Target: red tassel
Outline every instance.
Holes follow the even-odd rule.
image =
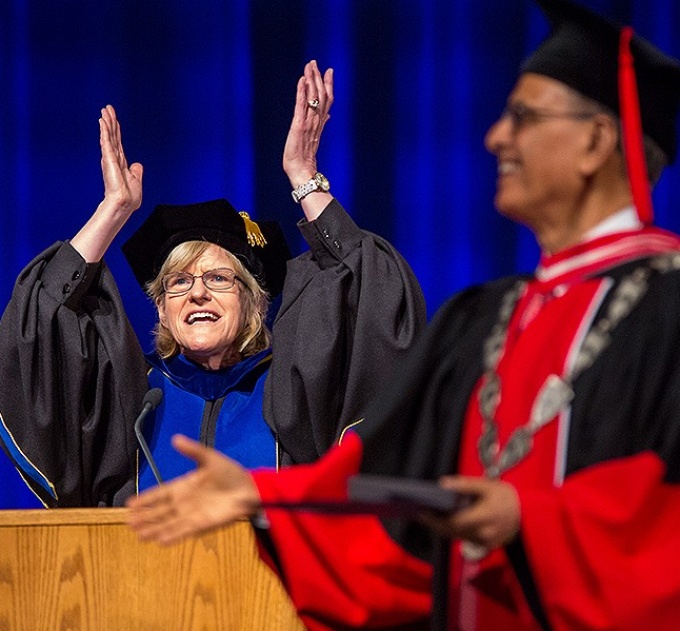
[[[619,98],[623,135],[623,146],[630,186],[634,204],[637,210],[638,217],[643,224],[648,225],[653,223],[653,208],[644,152],[641,118],[633,56],[630,49],[630,43],[633,36],[633,31],[631,27],[624,27],[621,32],[619,51]]]

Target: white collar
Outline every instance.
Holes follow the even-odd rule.
[[[638,218],[637,212],[634,206],[630,205],[610,215],[586,232],[582,241],[585,242],[604,236],[618,232],[640,229],[643,225]]]

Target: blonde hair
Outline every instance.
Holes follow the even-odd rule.
[[[254,276],[249,272],[240,259],[228,251],[221,248],[228,256],[236,274],[242,281],[243,286],[239,294],[243,315],[242,325],[234,343],[242,359],[257,353],[271,346],[271,334],[266,325],[266,318],[269,305],[269,298]],[[156,278],[146,284],[146,293],[158,308],[165,295],[162,284],[163,275],[183,270],[200,257],[213,243],[199,240],[184,242],[175,247],[166,258]],[[153,330],[156,351],[162,359],[169,359],[181,353],[180,346],[167,328],[158,321]]]

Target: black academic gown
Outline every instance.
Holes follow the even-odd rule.
[[[119,505],[133,492],[137,450],[133,424],[148,386],[146,376],[147,366],[136,337],[126,317],[114,279],[105,264],[87,265],[69,243],[57,243],[33,260],[21,274],[0,324],[0,442],[29,485],[47,506]],[[263,406],[265,419],[276,433],[285,457],[295,461],[311,461],[329,447],[346,426],[362,418],[364,409],[389,367],[398,361],[426,322],[424,299],[412,271],[395,249],[378,237],[359,229],[335,200],[316,221],[300,225],[312,251],[290,262],[280,313],[274,327],[274,358]]]
[[[273,363],[266,386],[264,409],[265,417],[280,438],[283,451],[282,464],[311,462],[319,457],[350,428],[362,420],[368,403],[379,392],[388,372],[403,357],[425,325],[424,302],[420,288],[407,263],[387,241],[375,235],[360,230],[335,200],[315,222],[300,221],[299,226],[310,248],[308,252],[289,262],[282,304],[273,327]]]

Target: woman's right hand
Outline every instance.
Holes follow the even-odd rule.
[[[143,166],[138,163],[128,164],[122,145],[120,125],[114,109],[110,104],[101,110],[100,128],[101,164],[104,183],[104,198],[88,221],[70,242],[76,251],[89,263],[99,262],[115,237],[134,211],[140,207],[142,200],[142,186]]]
[[[107,105],[101,112],[99,123],[100,129],[101,165],[104,183],[105,195],[105,200],[109,200],[114,206],[120,210],[131,214],[141,206],[142,198],[142,186],[143,166],[139,163],[128,164],[122,144],[120,126],[113,106]]]
[[[212,529],[228,525],[238,520],[254,516],[260,508],[260,496],[251,475],[237,463],[219,452],[181,435],[175,435],[172,440],[175,450],[197,462],[197,469],[166,483],[157,486],[127,500],[126,504],[130,510],[128,522],[142,540],[156,541],[164,546]]]

